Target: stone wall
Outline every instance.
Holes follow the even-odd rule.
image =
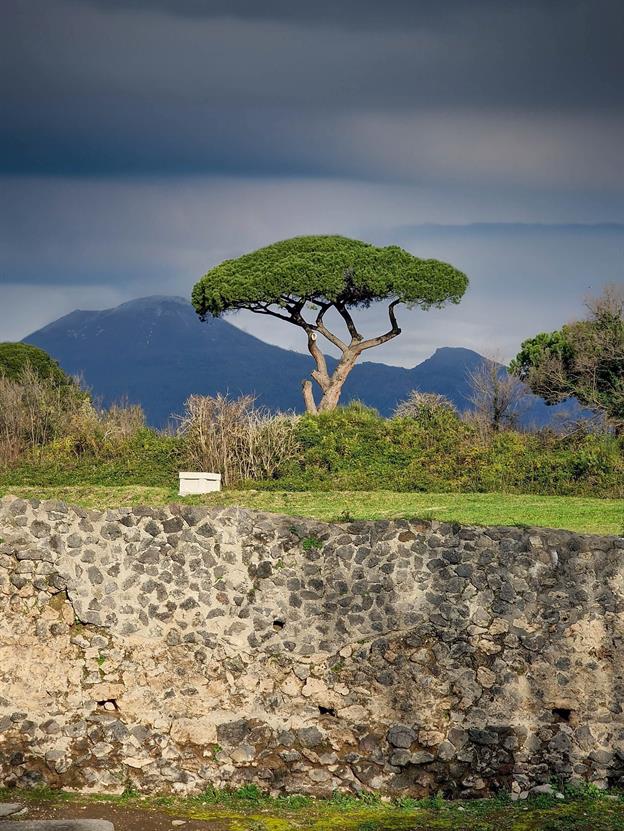
[[[624,784],[624,540],[540,529],[462,527],[434,522],[360,522],[332,525],[235,509],[213,510],[192,507],[140,508],[100,512],[6,497],[0,504],[0,779],[6,786],[42,783],[86,790],[120,790],[128,784],[146,791],[195,792],[208,786],[235,787],[251,781],[270,791],[327,794],[337,788],[420,795],[441,790],[450,795],[482,795],[502,787],[519,794],[554,777],[587,779],[602,784]]]

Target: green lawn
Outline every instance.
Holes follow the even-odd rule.
[[[174,489],[137,486],[114,487],[78,485],[69,487],[2,486],[0,494],[11,493],[28,498],[61,499],[69,503],[98,508],[123,506],[135,504],[160,505],[177,502],[215,506],[239,506],[295,516],[305,516],[330,521],[350,519],[430,518],[460,522],[464,524],[503,525],[535,525],[591,533],[624,534],[624,500],[492,493],[399,493],[387,491],[347,492],[224,491],[218,494],[181,499]]]

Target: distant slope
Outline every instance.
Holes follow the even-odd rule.
[[[141,402],[151,425],[165,425],[171,414],[181,414],[185,399],[191,394],[254,393],[261,403],[273,409],[302,409],[300,381],[309,374],[313,363],[309,356],[268,344],[222,320],[199,321],[190,303],[179,297],[153,296],[128,302],[115,308],[101,311],[74,311],[26,337],[23,341],[36,345],[51,354],[68,373],[81,375],[93,394],[107,404],[126,396],[133,402]],[[414,388],[445,394],[461,409],[467,408],[467,371],[479,365],[483,358],[473,351],[460,348],[443,348],[411,370],[368,361],[355,366],[347,382],[342,401],[360,399],[386,415]],[[552,413],[538,398],[527,417],[538,424],[547,421]]]

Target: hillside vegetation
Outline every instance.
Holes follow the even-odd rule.
[[[289,420],[289,453],[280,452],[274,470],[270,458],[260,465],[258,477],[251,469],[242,480],[236,471],[223,469],[241,449],[235,440],[227,447],[218,447],[202,462],[211,428],[166,435],[145,427],[136,408],[119,408],[103,413],[83,409],[81,417],[64,417],[42,444],[28,448],[0,473],[0,483],[6,485],[138,485],[174,487],[180,469],[213,469],[230,474],[226,484],[265,489],[300,491],[339,491],[502,492],[624,498],[624,440],[607,433],[597,433],[582,424],[566,434],[551,431],[525,432],[510,429],[484,433],[477,424],[461,419],[451,411],[421,414],[415,417],[384,419],[375,412],[356,403],[332,412]],[[255,433],[255,451],[273,456],[270,418]],[[216,440],[225,429],[233,437],[233,425],[215,421]],[[279,450],[283,451],[284,424],[282,416]]]
[[[180,469],[218,471],[227,490],[206,504],[239,505],[329,519],[430,516],[449,520],[490,524],[540,524],[580,530],[620,533],[624,525],[621,508],[624,495],[624,438],[593,422],[579,422],[558,432],[544,429],[531,432],[514,429],[514,410],[509,408],[506,419],[493,422],[485,408],[468,416],[459,414],[445,397],[414,392],[389,419],[356,402],[329,412],[299,416],[272,413],[256,406],[253,397],[191,396],[175,430],[160,432],[147,427],[141,407],[123,404],[101,409],[74,383],[60,388],[26,366],[16,379],[0,375],[0,490],[41,498],[54,495],[83,504],[106,506],[138,501],[156,503],[175,500]]]

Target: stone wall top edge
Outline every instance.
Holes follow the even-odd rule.
[[[162,506],[152,506],[140,504],[103,509],[88,508],[57,500],[28,499],[10,494],[0,497],[0,511],[18,501],[28,503],[33,510],[48,512],[61,510],[70,511],[77,515],[114,521],[130,514],[156,517],[166,515],[173,516],[185,511],[193,511],[198,519],[214,519],[251,520],[255,524],[303,525],[307,530],[321,532],[339,528],[346,533],[359,533],[391,528],[408,528],[418,525],[423,530],[445,533],[458,533],[462,531],[472,531],[485,534],[491,532],[499,538],[505,535],[524,534],[528,536],[574,538],[586,540],[600,539],[603,545],[607,540],[621,545],[624,535],[582,533],[567,529],[542,526],[514,525],[489,525],[467,524],[451,521],[424,519],[418,517],[389,519],[337,521],[322,520],[311,517],[256,510],[238,506],[214,507],[173,502]]]

